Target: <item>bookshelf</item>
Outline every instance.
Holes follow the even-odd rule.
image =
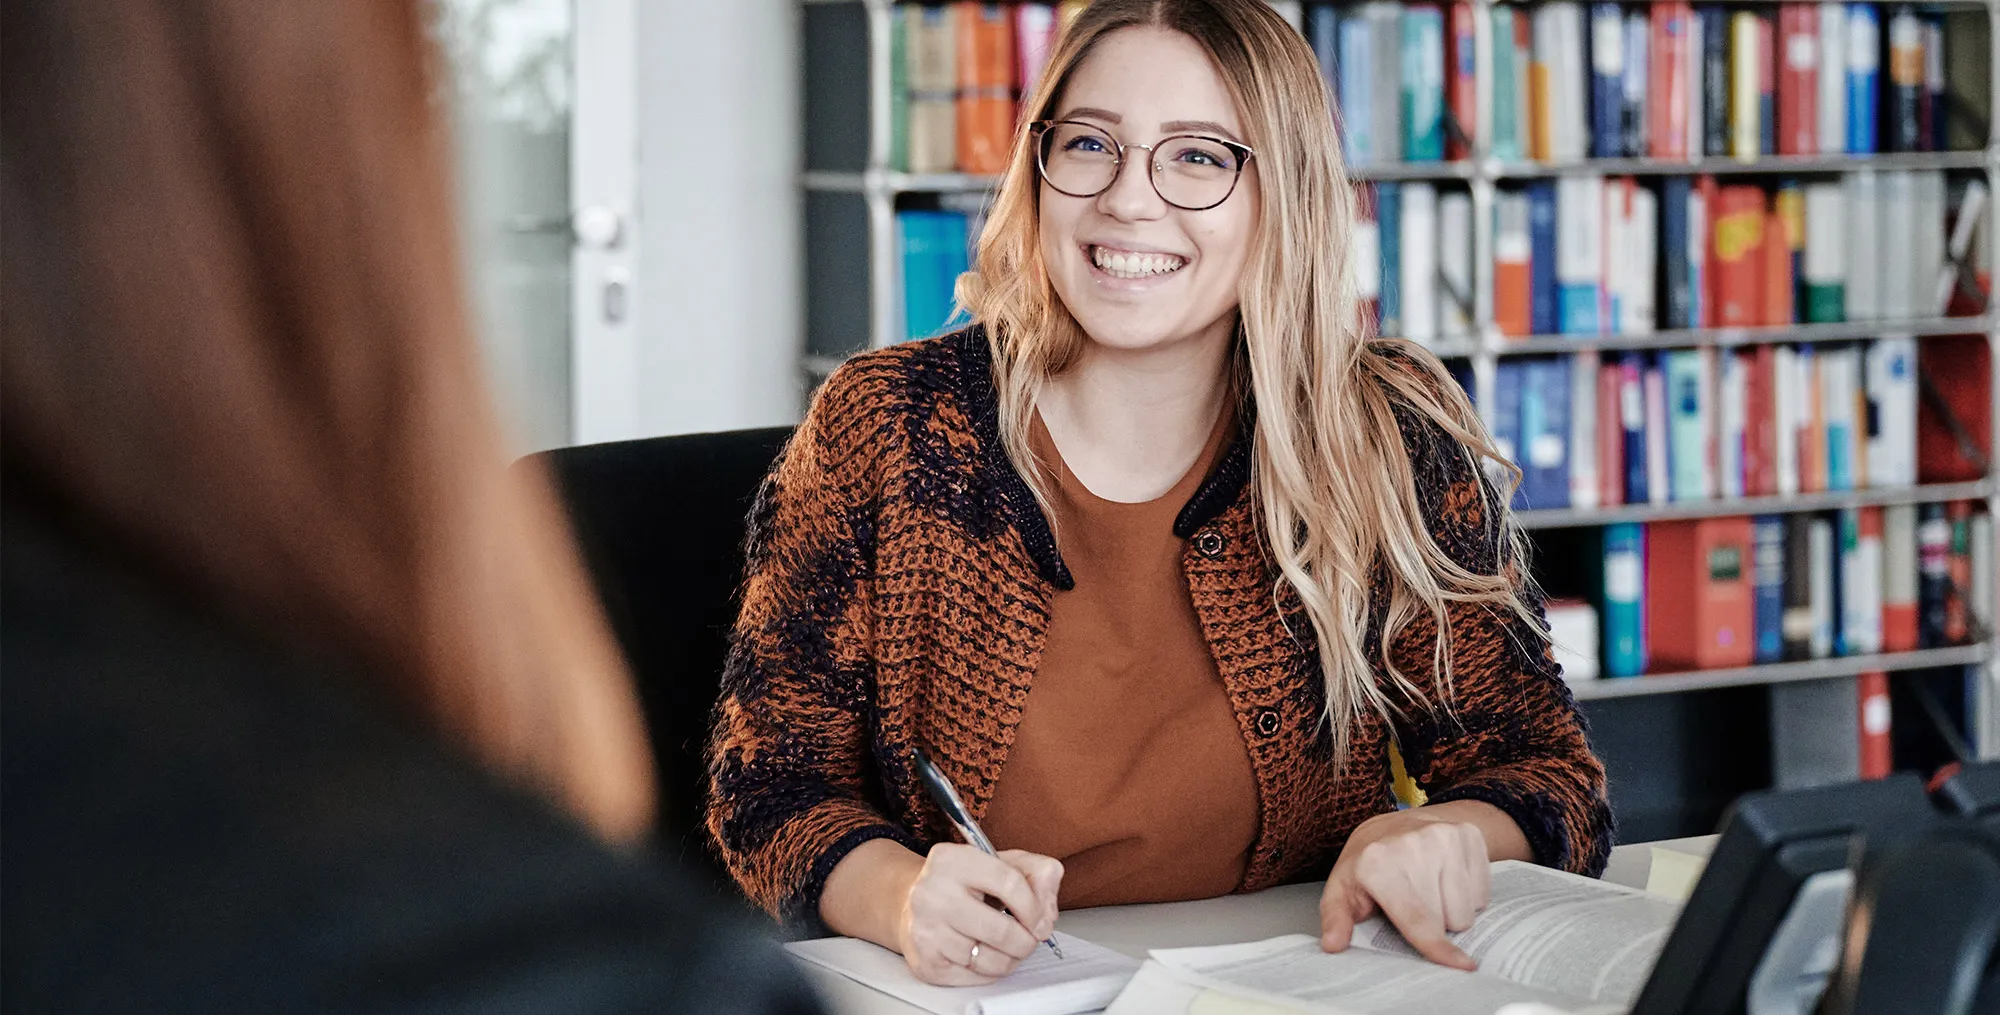
[[[2000,93],[2000,53],[1990,45],[2000,0],[1929,0],[1906,6],[1950,15],[1955,34],[1979,22],[1949,83],[1955,100],[1962,86],[1987,122],[1965,150],[1796,156],[1515,160],[1495,156],[1488,131],[1474,129],[1467,157],[1444,161],[1359,163],[1349,173],[1360,182],[1434,182],[1471,198],[1470,335],[1431,341],[1433,352],[1462,368],[1481,412],[1493,412],[1496,374],[1508,361],[1585,352],[1610,354],[1704,348],[1721,351],[1908,337],[1922,350],[1951,336],[1982,335],[1992,364],[1988,393],[2000,392],[2000,313],[1782,325],[1663,329],[1640,334],[1506,336],[1495,322],[1495,198],[1510,188],[1576,176],[1631,177],[1653,181],[1712,176],[1724,182],[1827,178],[1863,171],[1936,171],[1983,178],[1992,196],[2000,152],[1987,107]],[[995,176],[963,173],[908,173],[892,169],[892,20],[903,5],[892,0],[801,0],[806,61],[806,168],[800,179],[807,211],[808,326],[801,373],[810,385],[854,352],[903,340],[901,264],[895,219],[900,209],[978,200],[998,183]],[[1578,698],[1595,701],[1834,681],[1864,673],[1984,667],[1979,701],[1969,704],[1985,755],[2000,755],[2000,699],[1990,672],[2000,654],[1988,617],[1979,621],[1985,639],[1967,645],[1579,682]],[[1537,544],[1614,523],[1650,523],[1744,515],[1785,515],[1973,500],[1991,517],[2000,511],[2000,483],[1991,470],[1976,480],[1759,497],[1724,498],[1518,512]],[[1502,6],[1528,12],[1540,5],[1471,0],[1473,84],[1482,124],[1496,107],[1493,12]],[[1989,251],[2000,234],[2000,200],[1986,201],[1980,245]],[[1771,0],[1724,4],[1731,10],[1776,11]],[[2000,449],[2000,412],[1996,412],[1988,445]],[[1879,4],[1885,40],[1892,4]],[[1625,10],[1647,10],[1649,0],[1625,0]],[[1320,5],[1274,4],[1284,11]]]

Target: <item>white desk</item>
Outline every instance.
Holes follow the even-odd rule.
[[[1257,893],[1186,902],[1099,907],[1062,913],[1058,924],[1063,931],[1140,959],[1152,948],[1198,946],[1253,941],[1288,934],[1319,934],[1318,904],[1322,883],[1306,883],[1278,887]],[[835,1015],[923,1015],[922,1010],[824,969],[801,964],[806,977]],[[1652,872],[1654,848],[1705,859],[1714,844],[1714,835],[1616,847],[1608,863],[1603,880],[1634,887],[1645,888]]]

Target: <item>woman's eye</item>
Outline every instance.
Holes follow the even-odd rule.
[[[1176,160],[1194,165],[1207,167],[1226,168],[1228,163],[1225,158],[1213,152],[1199,148],[1189,148],[1181,150]]]
[[[1101,152],[1106,150],[1101,139],[1092,137],[1079,137],[1071,140],[1064,146],[1064,150],[1070,151]]]

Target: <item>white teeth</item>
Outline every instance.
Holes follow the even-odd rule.
[[[1122,278],[1139,278],[1163,274],[1177,270],[1186,263],[1186,259],[1175,255],[1116,251],[1094,245],[1091,249],[1094,264],[1108,274]]]

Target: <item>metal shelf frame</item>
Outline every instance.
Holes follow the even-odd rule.
[[[1844,156],[1762,157],[1753,161],[1706,157],[1695,160],[1597,159],[1558,164],[1503,162],[1492,156],[1482,131],[1470,159],[1430,163],[1390,163],[1350,168],[1355,181],[1431,180],[1463,182],[1473,201],[1474,336],[1436,342],[1438,355],[1470,359],[1478,405],[1492,406],[1495,366],[1503,357],[1599,350],[1650,349],[1860,340],[1891,335],[1927,336],[1984,334],[1994,366],[1991,391],[2000,392],[2000,316],[1671,331],[1646,335],[1546,336],[1509,340],[1492,324],[1493,201],[1499,185],[1512,181],[1582,174],[1633,176],[1696,175],[1799,175],[1925,169],[1984,172],[1990,183],[2000,180],[2000,140],[1991,133],[1981,150]],[[859,172],[804,171],[802,190],[859,193],[868,207],[870,276],[868,348],[900,341],[901,270],[895,242],[895,202],[907,193],[977,193],[994,187],[998,178],[966,174],[913,174],[890,171],[891,23],[897,0],[798,0],[803,4],[840,3],[864,6],[868,28],[869,168]],[[1981,665],[1984,674],[1973,706],[1985,756],[2000,758],[2000,695],[1994,641],[1968,647],[1595,682],[1579,685],[1578,696],[1585,699],[1850,676],[1861,672],[1964,665]],[[1864,490],[1793,497],[1519,513],[1524,528],[1541,529],[1730,514],[1828,510],[1841,507],[1973,498],[1986,500],[1989,513],[2000,518],[2000,487],[1991,476],[1979,482],[1892,490]],[[1494,91],[1490,10],[1502,0],[1469,0],[1474,10],[1475,87],[1482,122],[1490,123]],[[2000,22],[2000,0],[1918,0],[1914,7],[1932,11],[1984,11],[1988,17],[1988,96],[2000,103],[2000,48],[1992,27]],[[2000,239],[2000,188],[1991,189],[1985,243]],[[800,370],[810,378],[822,377],[839,364],[832,358],[817,356],[802,359]],[[1995,412],[1992,448],[2000,449],[2000,412]],[[1766,6],[1778,0],[1748,0]]]

